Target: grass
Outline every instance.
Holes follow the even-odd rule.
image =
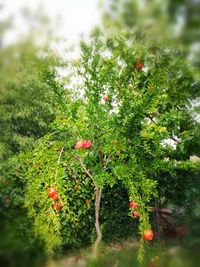
[[[137,250],[135,242],[132,240],[130,240],[119,244],[113,244],[109,245],[103,244],[101,245],[99,253],[99,257],[95,260],[91,258],[91,248],[83,249],[59,260],[51,263],[44,267],[194,267],[199,266],[200,258],[198,251],[196,248],[197,253],[188,249],[183,248],[176,242],[165,244],[154,244],[148,247],[147,248],[144,260],[141,264],[137,261]]]

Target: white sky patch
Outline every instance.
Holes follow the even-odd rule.
[[[146,66],[142,68],[142,71],[146,73],[148,72],[148,67]]]
[[[112,103],[113,109],[111,109],[109,113],[110,115],[114,113],[117,114],[119,111],[119,107],[117,103],[115,102]]]
[[[178,143],[173,140],[169,138],[168,139],[164,139],[161,143],[161,145],[165,146],[164,147],[168,145],[170,145],[175,151],[177,144]],[[174,137],[178,140],[179,141],[178,137]]]
[[[122,68],[126,67],[126,63],[124,61],[119,58],[117,60],[118,65]]]
[[[3,45],[6,46],[14,43],[23,39],[28,33],[41,27],[39,20],[42,16],[46,16],[49,21],[49,25],[42,25],[42,31],[45,35],[49,30],[50,29],[55,40],[50,42],[50,46],[54,52],[69,62],[77,58],[80,54],[80,48],[79,44],[80,38],[84,38],[84,40],[88,40],[92,29],[101,23],[101,13],[98,7],[99,0],[38,0],[31,1],[25,0],[0,0],[0,6],[2,7],[0,10],[0,21],[9,20],[12,25],[11,29],[6,31],[3,41]],[[83,93],[81,89],[83,82],[77,75],[70,64],[64,68],[57,68],[58,75],[58,79],[67,78],[68,76],[68,82],[66,79],[66,88],[79,92],[82,97]],[[42,35],[36,38],[37,44],[43,43],[45,39]],[[23,15],[25,10],[28,14],[28,18]],[[39,56],[43,57],[42,51]]]
[[[103,51],[101,54],[102,58],[106,59],[110,59],[112,56],[112,55],[111,51],[107,50]]]
[[[32,1],[22,0],[0,0],[0,4],[3,8],[1,10],[1,21],[7,18],[12,17],[13,26],[15,27],[6,33],[6,38],[5,43],[8,44],[12,43],[18,39],[32,29],[37,26],[37,18],[34,22],[34,18],[29,24],[26,19],[22,15],[22,9],[26,8],[32,13],[36,13],[41,11],[41,13],[48,16],[50,23],[52,27],[54,36],[62,38],[63,40],[67,40],[69,44],[73,44],[78,42],[81,36],[88,36],[94,26],[99,25],[101,20],[101,13],[98,7],[99,0],[36,0]],[[60,49],[67,44],[62,43],[58,49]]]

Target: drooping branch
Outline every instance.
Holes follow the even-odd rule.
[[[60,165],[61,157],[62,154],[64,150],[64,147],[62,147],[58,157],[57,165],[55,177],[55,182],[56,184],[56,180],[58,173],[58,166]]]
[[[60,164],[61,156],[64,150],[64,147],[62,147],[60,153],[59,152],[58,162],[58,166]]]

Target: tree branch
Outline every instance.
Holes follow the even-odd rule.
[[[169,138],[176,142],[177,145],[179,142],[179,140],[173,136]]]
[[[138,145],[134,145],[142,148],[143,148],[150,154],[154,157],[156,156],[151,152],[147,150],[148,149],[143,146],[139,144],[136,144]]]
[[[62,147],[60,153],[59,152],[58,162],[58,166],[60,164],[61,156],[64,150],[64,147]]]
[[[93,251],[93,257],[96,258],[98,253],[98,248],[100,241],[101,243],[102,237],[102,233],[100,228],[99,217],[100,207],[102,191],[102,188],[98,186],[98,184],[94,181],[93,177],[90,172],[86,169],[86,167],[83,162],[82,158],[79,156],[73,156],[74,159],[78,160],[81,166],[84,171],[88,176],[90,178],[91,178],[95,185],[96,196],[95,199],[95,225],[97,236],[96,240],[94,244]]]
[[[73,156],[73,158],[79,161],[81,166],[84,171],[88,176],[88,177],[92,179],[96,187],[96,184],[94,180],[92,175],[91,174],[86,168],[86,167],[83,162],[82,158],[78,156]]]
[[[105,167],[103,168],[106,168],[108,163],[110,159],[115,153],[114,151],[113,153],[112,153],[106,157],[107,156],[104,157],[105,163]]]
[[[101,143],[100,136],[100,129],[98,129],[98,149],[100,161],[101,166],[103,167],[103,156]]]
[[[65,147],[62,147],[58,157],[58,159],[57,163],[59,163],[57,165],[55,177],[55,182],[56,184],[56,180],[58,173],[58,167],[60,163],[62,152],[63,154],[64,148]]]
[[[170,136],[172,137],[168,137],[175,142],[177,145],[179,142],[179,140],[173,136]],[[156,124],[157,125],[156,123],[151,116],[148,116],[148,117],[151,121],[152,122]]]

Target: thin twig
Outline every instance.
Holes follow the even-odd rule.
[[[106,158],[106,155],[104,158],[104,163],[105,161],[104,165],[104,169],[108,168],[107,167],[107,165],[110,159],[115,153],[114,152],[112,153]]]
[[[176,142],[177,145],[179,142],[179,140],[173,136],[169,137],[171,139],[175,142]],[[151,121],[152,122],[156,124],[157,125],[156,123],[151,116],[148,116],[148,117]]]
[[[58,167],[60,163],[62,152],[63,154],[64,148],[65,147],[62,147],[58,157],[57,165],[55,177],[55,183],[56,185],[56,180],[58,173]]]
[[[102,148],[100,136],[101,133],[99,128],[98,133],[98,150],[100,161],[101,167],[103,167],[103,157]]]
[[[134,145],[137,146],[144,148],[149,154],[150,154],[154,157],[155,157],[153,153],[147,150],[148,149],[143,146],[139,144],[136,144],[138,145]]]
[[[61,156],[64,150],[64,148],[63,146],[59,154],[58,161],[58,166],[60,163]]]
[[[95,184],[93,177],[90,172],[86,169],[86,167],[83,162],[82,158],[78,156],[73,156],[73,158],[79,161],[81,165],[81,166],[84,171],[88,176],[88,177],[92,179]]]
[[[176,142],[177,145],[179,142],[179,140],[173,136],[169,138]]]

